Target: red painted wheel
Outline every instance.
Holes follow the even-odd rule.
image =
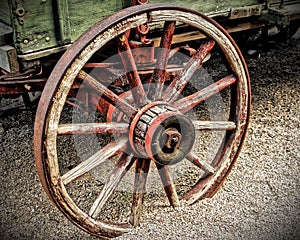
[[[151,4],[126,9],[94,25],[75,42],[60,59],[47,82],[38,107],[35,125],[35,154],[38,171],[42,184],[50,198],[71,221],[84,230],[100,237],[114,237],[128,231],[139,224],[146,188],[156,196],[162,196],[158,189],[163,189],[171,206],[178,206],[181,200],[192,204],[201,199],[212,196],[221,185],[236,159],[243,143],[249,119],[250,101],[250,86],[248,72],[241,53],[226,31],[215,22],[199,13],[170,5]],[[147,44],[136,44],[135,29],[147,23],[150,28],[151,40],[147,40]],[[199,37],[190,48],[186,48],[186,43],[182,43],[182,36],[187,36],[191,33]],[[155,47],[155,35],[160,32],[159,47],[152,48],[152,39]],[[188,50],[191,56],[180,53],[179,49]],[[153,202],[150,195],[145,201]]]

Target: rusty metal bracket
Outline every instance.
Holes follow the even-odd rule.
[[[7,45],[5,45],[0,47],[0,68],[1,68],[10,73],[15,73],[19,71],[19,64],[17,58],[17,53],[15,48],[11,46]]]
[[[283,28],[289,25],[290,23],[290,17],[288,13],[285,9],[279,8],[281,9],[270,8],[266,11],[263,11],[262,13],[261,20],[265,21],[266,22],[270,25],[281,27],[283,27]]]
[[[149,2],[149,0],[132,0],[131,3],[132,6],[137,5],[141,5],[150,3]]]
[[[236,8],[232,8],[231,10],[230,17],[228,18],[232,19],[236,19],[248,17],[255,16],[260,16],[262,12],[263,6],[264,5],[253,5],[251,6],[242,7]]]

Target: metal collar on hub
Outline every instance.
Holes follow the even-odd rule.
[[[149,158],[163,165],[175,164],[183,159],[190,151],[194,143],[195,137],[195,132],[193,124],[190,119],[183,115],[176,109],[166,103],[156,102],[157,103],[152,103],[145,106],[136,114],[131,123],[129,135],[129,141],[134,152],[140,157]]]

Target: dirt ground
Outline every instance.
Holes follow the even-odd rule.
[[[253,108],[251,116],[251,123],[244,147],[237,162],[224,185],[212,199],[206,199],[191,206],[187,206],[174,210],[170,207],[156,208],[145,214],[141,226],[135,230],[117,239],[270,239],[300,239],[300,179],[299,173],[300,151],[299,146],[300,134],[300,40],[298,35],[286,42],[266,41],[242,49],[248,65],[252,83]],[[0,183],[0,239],[94,239],[80,230],[67,220],[59,210],[50,202],[41,186],[35,167],[33,152],[33,126],[35,114],[35,109],[29,110],[24,108],[19,99],[2,101],[0,108]]]

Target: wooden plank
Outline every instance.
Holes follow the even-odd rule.
[[[221,131],[230,130],[234,130],[236,129],[236,125],[234,122],[230,121],[193,121],[193,123],[196,131],[197,130],[217,130]]]
[[[112,142],[108,144],[101,149],[97,152],[68,172],[62,176],[62,180],[65,185],[71,182],[85,174],[90,171],[96,167],[100,164],[106,161],[106,160],[120,152],[126,145],[127,141],[127,139],[123,138],[118,142]]]
[[[10,26],[11,26],[11,11],[10,9],[8,0],[1,0],[0,16],[0,20],[4,23]]]
[[[75,41],[82,33],[95,23],[112,14],[122,8],[122,2],[106,0],[98,1],[89,0],[87,1],[74,0],[36,1],[33,0],[29,1],[18,1],[19,3],[12,1],[11,9],[24,9],[25,14],[21,17],[16,14],[12,14],[12,23],[14,31],[15,45],[19,54],[25,54],[55,47]]]
[[[217,13],[222,13],[227,12],[229,15],[231,7],[232,8],[260,4],[263,2],[259,0],[222,0],[224,1],[216,0],[203,1],[187,0],[172,0],[172,4],[183,7],[189,8],[205,14],[209,15]],[[168,0],[151,0],[151,3],[170,3],[170,1]]]
[[[11,1],[12,13],[12,22],[14,33],[15,46],[19,54],[20,53],[28,53],[52,47],[57,45],[55,34],[55,28],[53,16],[53,7],[51,1],[32,1]],[[22,10],[24,12],[21,14]]]
[[[58,131],[57,131],[59,135],[68,134],[97,134],[95,133],[102,134],[119,134],[128,132],[129,125],[126,123],[112,123],[106,122],[108,123],[81,123],[63,124],[59,124],[58,129]]]
[[[96,218],[99,214],[105,205],[117,189],[118,185],[129,170],[136,159],[137,158],[134,158],[132,154],[128,155],[124,153],[120,158],[117,164],[112,172],[109,176],[102,190],[90,209],[89,214],[91,217]]]
[[[68,1],[66,0],[53,0],[53,5],[55,6],[54,11],[54,22],[57,36],[56,37],[60,44],[66,44],[71,43],[70,32],[69,12],[68,9]]]
[[[116,1],[106,0],[101,0],[97,1],[91,0],[84,1],[80,0],[68,0],[68,7],[70,26],[70,35],[72,41],[76,40],[79,36],[91,26],[95,23],[112,14],[123,8],[121,0]]]

